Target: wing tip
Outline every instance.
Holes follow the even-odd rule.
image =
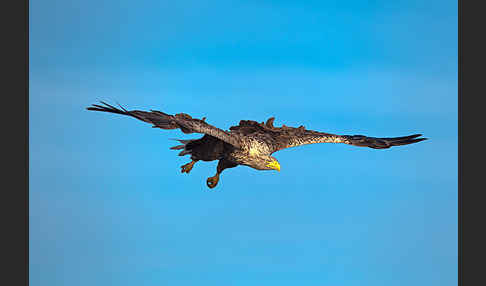
[[[394,142],[392,140],[391,145],[392,146],[406,145],[420,142],[427,140],[429,140],[429,138],[422,137],[424,138],[417,138],[423,135],[421,134],[416,134],[400,139]]]

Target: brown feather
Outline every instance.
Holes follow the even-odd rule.
[[[129,111],[120,106],[120,109],[101,101],[104,106],[94,104],[86,110],[108,112],[130,116],[145,122],[153,124],[153,127],[164,129],[175,129],[179,128],[182,132],[187,134],[192,133],[200,133],[209,135],[217,138],[238,148],[240,147],[240,138],[231,134],[228,132],[211,125],[202,120],[193,118],[189,114],[181,113],[174,115],[170,115],[160,111],[152,110],[149,112],[137,110],[133,110]]]

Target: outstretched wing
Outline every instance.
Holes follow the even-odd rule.
[[[120,106],[120,109],[101,101],[101,105],[94,104],[90,107],[87,107],[87,110],[107,112],[130,116],[145,122],[152,124],[154,128],[169,129],[181,129],[182,132],[186,133],[200,133],[209,135],[219,139],[236,147],[236,148],[240,148],[240,141],[238,136],[208,124],[202,120],[194,118],[187,114],[183,113],[172,115],[167,114],[160,111],[152,110],[148,111],[133,110],[129,111]]]
[[[248,134],[256,132],[262,134],[262,138],[267,144],[271,145],[272,153],[287,148],[303,145],[319,143],[343,143],[355,146],[366,147],[377,149],[384,149],[396,146],[410,144],[425,140],[428,138],[418,138],[422,134],[416,134],[402,137],[382,138],[371,137],[360,135],[339,135],[309,130],[302,126],[296,128],[283,125],[280,127],[273,126],[274,117],[267,119],[265,124],[252,121],[240,121],[239,125],[229,129]]]
[[[390,147],[411,144],[425,140],[428,138],[416,138],[423,135],[421,134],[416,134],[407,136],[399,137],[383,138],[371,137],[360,135],[340,135],[325,133],[310,130],[306,130],[302,132],[286,132],[286,135],[277,137],[277,141],[278,143],[275,152],[282,149],[292,147],[303,145],[319,143],[343,143],[355,146],[363,147],[367,147],[375,149],[386,149]]]

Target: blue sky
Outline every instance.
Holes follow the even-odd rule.
[[[451,1],[294,1],[47,1],[30,0],[30,285],[306,285],[457,285],[457,2]],[[261,172],[242,166],[223,172],[219,185],[212,191],[205,186],[205,179],[214,174],[216,162],[198,163],[189,175],[180,173],[179,166],[189,161],[168,148],[176,143],[169,138],[198,138],[175,131],[161,131],[139,121],[115,115],[89,112],[83,108],[101,99],[122,104],[130,109],[155,109],[170,113],[185,112],[225,129],[243,119],[263,121],[274,115],[276,125],[302,126],[325,132],[389,137],[420,133],[431,139],[421,143],[378,151],[341,144],[315,144],[275,152],[282,172]]]

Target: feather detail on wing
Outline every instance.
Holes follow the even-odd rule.
[[[377,149],[385,149],[394,146],[404,145],[419,142],[428,138],[416,138],[422,135],[418,134],[403,137],[385,138],[381,138],[369,137],[361,135],[339,135],[309,130],[302,126],[296,128],[283,125],[280,127],[275,127],[273,124],[275,118],[271,116],[265,123],[248,120],[244,120],[240,121],[239,125],[231,127],[230,130],[239,132],[245,135],[257,132],[263,140],[272,146],[272,153],[287,148],[310,144],[321,143],[343,143],[355,146],[367,147]]]
[[[129,111],[120,106],[120,109],[101,101],[101,105],[94,104],[90,107],[87,107],[87,110],[107,112],[130,116],[145,122],[152,124],[154,128],[169,129],[179,129],[184,133],[200,133],[210,135],[234,146],[240,149],[240,143],[238,137],[228,132],[206,123],[204,117],[203,120],[192,118],[189,114],[182,113],[170,115],[163,112],[154,110],[147,111],[133,110]]]
[[[377,149],[385,149],[394,146],[406,145],[423,141],[429,138],[417,138],[423,135],[421,134],[415,134],[413,135],[399,137],[383,138],[369,137],[361,135],[354,135],[350,136],[348,135],[340,136],[344,138],[343,143],[349,144],[354,146],[367,147]]]
[[[265,122],[258,123],[258,122],[250,120],[241,120],[238,126],[229,127],[232,132],[237,132],[243,135],[256,134],[264,141],[271,146],[272,153],[282,149],[303,145],[317,143],[343,143],[343,139],[341,136],[332,134],[308,130],[303,125],[297,128],[284,125],[280,127],[275,127],[273,124],[275,118],[271,117]]]

